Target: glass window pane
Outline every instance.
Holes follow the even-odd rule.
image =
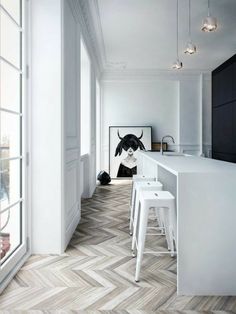
[[[0,11],[0,37],[1,41],[0,44],[1,50],[0,52],[1,56],[10,62],[15,66],[20,69],[20,50],[21,46],[20,41],[21,33],[16,25],[11,20],[3,11]]]
[[[10,205],[18,201],[21,197],[20,193],[21,193],[20,189],[21,165],[21,160],[5,160],[0,162],[0,205],[1,209],[5,209],[6,208]]]
[[[18,157],[20,154],[20,118],[18,115],[2,111],[0,111],[0,158],[7,158]]]
[[[1,0],[1,4],[8,12],[20,26],[21,23],[20,22],[20,13],[21,15],[20,8],[20,0]]]
[[[20,77],[21,75],[16,70],[6,63],[2,61],[0,61],[0,104],[1,108],[6,108],[4,109],[12,110],[18,112],[20,111],[20,105],[21,101],[20,96],[21,98],[20,91]]]
[[[8,110],[13,111],[17,113],[21,113],[22,90],[21,81],[21,74],[14,67],[21,69],[22,35],[20,27],[16,26],[22,24],[21,10],[22,0],[0,0],[1,7],[0,10],[0,56],[9,62],[0,61],[0,254],[1,264],[6,261],[15,250],[23,244],[22,235],[22,223],[24,223],[22,215],[22,202],[12,207],[7,208],[20,201],[22,193],[22,161],[19,157],[21,153],[22,142],[21,119],[20,115],[5,111]],[[13,261],[18,262],[20,255],[16,255]],[[1,272],[1,276],[6,274]]]
[[[2,244],[1,247],[1,262],[2,262],[7,259],[8,256],[17,248],[18,248],[21,243],[21,214],[21,208],[20,204],[18,204],[7,211],[1,214],[0,220],[1,222],[1,230],[2,228],[0,235]]]

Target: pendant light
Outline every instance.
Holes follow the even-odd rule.
[[[216,18],[211,16],[210,13],[210,0],[208,0],[208,14],[207,16],[203,21],[202,31],[207,32],[215,31],[217,27],[217,20]]]
[[[196,53],[196,47],[192,41],[191,32],[191,0],[189,0],[189,41],[187,43],[186,48],[184,52],[187,54],[191,54],[189,55]]]
[[[176,36],[177,34],[176,39],[176,52],[177,58],[173,65],[172,66],[173,69],[181,69],[183,66],[182,62],[179,59],[179,49],[178,44],[179,46],[179,40],[178,35],[179,37],[178,21],[178,0],[177,1],[177,16],[176,20],[177,24],[176,31],[177,29]]]

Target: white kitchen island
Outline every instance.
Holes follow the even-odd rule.
[[[236,295],[236,164],[199,157],[187,156],[166,156],[156,152],[140,152],[139,153],[138,173],[146,175],[154,176],[163,183],[164,189],[169,191],[176,197],[177,219],[177,237],[178,241],[177,252],[177,293],[180,295]]]

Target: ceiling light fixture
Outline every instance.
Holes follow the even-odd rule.
[[[210,13],[210,0],[208,0],[208,15],[203,21],[202,31],[207,32],[211,32],[216,30],[217,26],[217,20],[216,18],[211,16]]]
[[[186,48],[184,52],[187,54],[191,54],[189,55],[196,53],[196,45],[192,42],[191,31],[191,0],[189,0],[189,41],[187,43]]]
[[[179,37],[178,39],[179,34],[178,33],[179,33],[178,26],[178,0],[177,1],[177,17],[176,19],[177,25],[176,29],[177,31],[176,35],[177,33],[176,39],[176,50],[177,58],[173,65],[172,66],[173,69],[181,69],[183,66],[182,62],[179,59]]]

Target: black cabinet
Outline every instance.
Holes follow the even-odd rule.
[[[220,98],[219,96],[220,104],[224,104],[228,102],[232,101],[233,97],[233,67],[234,66],[230,65],[223,70],[219,73],[220,77],[219,82],[220,82],[219,86]]]
[[[212,154],[212,158],[214,159],[218,159],[219,160],[231,162],[236,163],[236,154],[232,154],[220,153],[213,152]]]
[[[217,107],[220,103],[219,99],[220,99],[219,89],[219,85],[220,77],[218,73],[213,76],[212,74],[212,103],[213,107]]]
[[[236,61],[233,65],[233,99],[236,99]]]
[[[219,72],[214,75],[213,80],[213,106],[218,106],[225,103],[230,102],[233,98],[233,76],[234,70],[232,66],[227,66],[226,68]]]
[[[236,54],[232,57],[223,64],[212,72],[212,157],[216,159],[234,162],[236,162]]]
[[[233,132],[232,147],[233,145],[232,149],[234,154],[236,154],[236,102],[235,100],[232,104],[232,124]]]
[[[214,152],[229,153],[233,152],[232,151],[233,133],[233,123],[232,119],[233,109],[232,104],[228,104],[230,105],[225,105],[214,108],[213,109],[213,118],[212,125],[213,129],[212,130],[214,135],[212,141],[214,149]]]

